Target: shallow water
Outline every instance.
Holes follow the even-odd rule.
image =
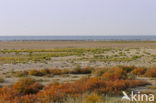
[[[0,36],[0,41],[20,40],[94,40],[92,41],[101,40],[139,40],[143,41],[145,40],[152,41],[156,41],[156,36]]]

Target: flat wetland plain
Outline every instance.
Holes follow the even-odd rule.
[[[121,103],[120,97],[122,96],[121,91],[123,90],[128,91],[132,90],[136,91],[140,91],[144,93],[151,93],[155,94],[156,92],[156,41],[0,41],[0,93],[0,103],[11,103],[11,101],[16,101],[12,103],[21,103],[24,101],[23,103]],[[5,100],[6,95],[12,95],[12,92],[5,94],[7,90],[6,87],[9,89],[13,89],[16,95]],[[53,91],[57,92],[62,91],[60,95],[59,94],[55,95]],[[36,98],[31,101],[27,98]],[[28,81],[25,83],[20,83],[23,81]],[[30,85],[26,83],[31,81]],[[6,86],[11,85],[10,88]],[[114,86],[112,89],[110,85]],[[130,85],[129,88],[125,86]],[[34,88],[27,88],[32,86]],[[75,89],[81,89],[78,91]],[[44,95],[42,99],[40,97]],[[81,82],[83,83],[81,86]],[[77,88],[79,87],[83,89]],[[51,98],[49,96],[50,94]]]
[[[156,41],[1,41],[0,44],[0,49],[45,49],[62,48],[92,48],[101,47],[118,48],[116,47],[121,48],[119,47],[124,48],[132,48],[149,47],[156,48]]]

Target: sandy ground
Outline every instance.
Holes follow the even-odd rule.
[[[156,67],[156,48],[151,48],[147,47],[149,48],[133,48],[126,51],[128,49],[115,49],[109,51],[103,52],[105,53],[96,54],[97,55],[104,56],[108,56],[114,58],[123,58],[123,57],[127,58],[131,58],[134,56],[140,56],[141,54],[141,57],[133,60],[133,59],[129,61],[123,61],[125,60],[119,61],[109,61],[99,60],[95,58],[95,60],[92,60],[92,57],[93,59],[95,54],[88,54],[87,51],[84,56],[78,56],[72,55],[74,56],[56,57],[51,57],[51,60],[47,61],[45,62],[47,63],[36,62],[38,63],[31,62],[31,61],[26,63],[8,64],[0,64],[0,68],[1,70],[0,72],[4,71],[4,72],[12,70],[16,71],[21,70],[37,69],[54,68],[60,68],[58,69],[67,68],[74,68],[79,65],[79,66],[84,67],[107,67],[119,65],[124,65],[131,66],[131,65],[147,67]],[[7,56],[11,56],[14,54],[10,53],[11,54],[5,53],[7,54],[0,54],[0,56],[4,56],[3,57]],[[121,56],[120,54],[121,50],[122,50],[122,54],[123,53],[127,56]],[[116,55],[117,55],[117,57],[113,56]]]

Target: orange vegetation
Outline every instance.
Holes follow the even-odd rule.
[[[151,77],[156,77],[156,68],[150,68],[152,69],[147,69],[146,73],[145,74],[146,76]]]
[[[148,82],[139,80],[129,79],[127,74],[132,72],[130,71],[133,71],[128,68],[129,69],[125,69],[128,67],[116,67],[105,70],[102,75],[103,76],[98,76],[83,78],[74,82],[60,83],[55,83],[57,82],[48,85],[44,87],[41,85],[37,83],[32,79],[30,78],[26,78],[22,79],[18,82],[11,86],[7,86],[0,88],[0,103],[57,103],[63,103],[68,97],[75,98],[76,98],[87,92],[88,93],[94,93],[106,95],[118,95],[120,94],[122,90],[127,90],[132,87],[141,86],[149,84]],[[51,70],[46,69],[44,70],[39,71],[44,74],[52,73],[53,74],[68,73],[68,70],[55,70],[57,69]],[[89,73],[87,68],[83,69],[78,69],[76,73]],[[35,74],[36,76],[36,72],[34,69],[33,73],[31,70],[31,74]],[[145,73],[148,74],[148,71]]]
[[[130,73],[137,75],[143,75],[145,73],[146,69],[142,68],[136,68]]]

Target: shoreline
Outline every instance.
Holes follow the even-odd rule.
[[[47,36],[0,36],[0,41],[156,41],[156,36],[154,35],[128,35],[122,36],[124,35],[113,35],[107,36],[109,35],[105,36],[107,35],[104,36],[100,35],[94,36],[96,35],[88,35],[82,36],[84,35],[78,36],[74,36],[68,35],[62,36],[64,35],[56,36],[51,36],[45,35]]]

